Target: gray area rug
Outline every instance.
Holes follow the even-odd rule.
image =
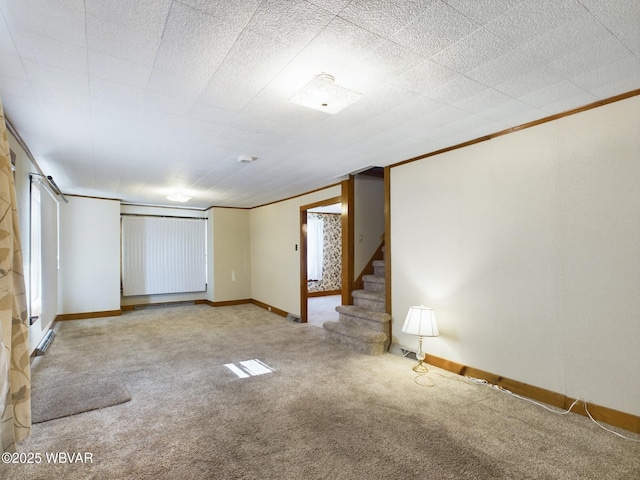
[[[376,358],[357,354],[325,340],[323,329],[306,324],[297,324],[252,305],[213,308],[205,305],[142,309],[115,317],[61,323],[55,340],[40,363],[31,370],[34,388],[54,386],[62,381],[118,377],[132,396],[129,402],[34,425],[31,436],[17,446],[20,452],[90,452],[91,463],[0,465],[0,478],[5,479],[244,479],[309,479],[346,480],[398,478],[446,480],[477,479],[640,479],[640,445],[611,435],[586,418],[575,414],[560,416],[486,386],[471,384],[465,378],[434,368],[429,375],[417,377],[411,369],[415,361],[388,354]],[[274,371],[251,377],[241,362],[258,358]],[[233,364],[242,375],[238,376],[226,364]]]
[[[33,387],[31,400],[32,412],[32,423],[37,424],[55,419],[125,403],[131,400],[129,393],[120,380],[99,380],[91,379],[84,382],[58,385],[49,387]]]

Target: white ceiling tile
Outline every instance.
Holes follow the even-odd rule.
[[[62,93],[66,93],[71,96],[75,94],[85,96],[89,94],[89,79],[88,75],[79,73],[64,69],[25,60],[24,65],[26,72],[36,91],[44,92],[45,91],[57,91]]]
[[[118,119],[117,121],[121,122],[125,121],[132,122],[136,122],[140,115],[141,108],[139,104],[131,104],[125,101],[115,100],[117,101],[111,101],[106,98],[96,98],[94,97],[90,99],[90,103],[92,112],[111,116]]]
[[[631,50],[638,56],[640,56],[640,4],[637,0],[583,0],[582,2],[593,14],[602,23],[611,31]]]
[[[549,111],[548,105],[553,105],[566,99],[571,99],[580,97],[585,95],[586,92],[582,89],[569,81],[563,81],[546,87],[521,97],[520,100],[528,104],[546,111]]]
[[[226,18],[229,22],[233,22],[241,26],[245,26],[255,11],[262,0],[236,0],[232,2],[213,2],[210,0],[181,0],[181,3],[188,5],[195,9],[199,10],[217,17]]]
[[[620,39],[622,43],[626,45],[636,56],[640,57],[640,24],[633,19],[628,19],[627,23],[620,25],[617,35]]]
[[[303,0],[292,0],[285,2],[274,0],[264,0],[251,18],[247,26],[261,35],[268,38],[297,47],[302,47],[309,43],[332,19],[334,15],[319,7]]]
[[[494,86],[495,89],[514,97],[521,97],[545,87],[561,82],[563,78],[557,73],[546,66],[544,66],[534,70],[521,74]]]
[[[48,141],[50,136],[42,122],[34,122],[33,118],[40,118],[42,115],[42,111],[34,94],[30,96],[23,94],[24,85],[13,85],[3,82],[2,91],[11,92],[14,88],[18,91],[18,95],[3,95],[1,98],[5,114],[10,117],[11,121],[25,139],[30,141],[26,136],[36,137],[39,132]],[[32,151],[33,149],[32,144],[28,143]],[[43,142],[46,148],[46,141]],[[16,80],[14,82],[22,82]]]
[[[204,75],[194,75],[187,71],[175,71],[171,72],[167,71],[154,69],[151,74],[147,89],[154,92],[190,101],[195,101],[201,94],[204,90],[209,80],[208,76]]]
[[[622,43],[613,37],[609,37],[596,43],[591,43],[586,45],[582,48],[559,58],[555,61],[548,64],[549,67],[565,78],[572,78],[607,65],[634,56]]]
[[[546,104],[539,109],[543,110],[548,115],[569,111],[592,103],[598,100],[598,98],[589,92],[581,91],[576,91],[574,95],[566,94],[568,95],[554,102]]]
[[[270,82],[295,56],[297,50],[264,37],[252,31],[246,31],[239,38],[209,83],[199,100],[207,104],[235,111],[239,110]]]
[[[85,0],[87,15],[106,22],[109,24],[125,27],[125,30],[134,30],[154,38],[158,38],[161,36],[165,26],[167,17],[172,4],[172,0],[138,0],[134,1],[124,0]]]
[[[471,1],[467,0],[445,0],[446,3],[473,20],[480,24],[485,24],[503,15],[511,9],[517,6],[523,0],[475,0]]]
[[[610,32],[596,19],[591,15],[586,13],[569,21],[523,43],[521,49],[525,53],[533,57],[536,57],[546,62],[552,61],[573,51],[578,50],[588,43],[595,43],[610,36]]]
[[[155,60],[161,40],[161,35],[150,35],[143,30],[127,27],[96,17],[87,15],[87,42],[89,49],[137,63],[152,66]]]
[[[63,106],[66,104],[71,107],[88,108],[90,99],[89,93],[88,76],[39,64],[32,64],[29,62],[25,62],[25,66],[27,70],[31,86],[39,102],[52,103]],[[41,74],[48,71],[51,75],[47,78]]]
[[[487,89],[487,87],[463,75],[458,75],[447,82],[440,85],[424,93],[424,95],[442,103],[449,104],[453,104],[473,96]]]
[[[346,108],[333,117],[338,121],[346,124],[354,125],[354,119],[368,120],[377,115],[385,113],[409,101],[416,100],[419,98],[416,94],[390,84],[387,84],[378,90],[365,95],[357,102]]]
[[[17,79],[27,80],[28,78],[20,57],[16,55],[12,55],[4,53],[0,51],[0,71],[2,76],[5,77]]]
[[[428,57],[437,53],[452,45],[481,27],[478,24],[441,1],[434,1],[425,7],[422,14],[394,35],[391,40],[412,49],[416,52]]]
[[[482,111],[481,115],[486,118],[494,120],[499,122],[505,119],[510,119],[530,112],[535,109],[529,105],[517,99],[509,99],[509,100],[488,108]],[[536,110],[537,114],[542,114],[542,112]],[[510,123],[508,120],[504,123]]]
[[[640,83],[640,59],[634,56],[630,56],[621,60],[592,70],[576,77],[572,79],[573,83],[601,98],[604,96],[611,96],[635,89]],[[608,93],[603,95],[603,91]]]
[[[407,72],[391,80],[390,83],[395,85],[417,93],[423,93],[451,80],[458,75],[456,72],[430,60],[425,60]]]
[[[525,110],[519,113],[515,113],[512,115],[505,115],[504,117],[500,118],[500,122],[504,124],[506,129],[515,127],[539,120],[549,115],[548,113],[539,109],[531,107],[529,110]]]
[[[44,0],[16,1],[4,0],[0,5],[5,17],[9,19],[9,26],[13,32],[23,31],[82,47],[86,47],[85,32],[85,16],[82,10],[67,7],[59,2],[55,2]]]
[[[516,45],[541,35],[577,17],[584,15],[586,8],[577,0],[540,0],[535,2],[529,1],[522,2],[497,19],[485,25],[487,29],[504,40]]]
[[[616,31],[621,23],[626,24],[630,19],[637,24],[640,17],[640,4],[635,0],[581,0],[581,3],[597,18],[612,30]]]
[[[637,78],[626,78],[614,81],[599,88],[595,89],[590,92],[599,99],[605,99],[613,96],[632,91],[637,89],[638,83]]]
[[[402,28],[421,14],[423,10],[432,0],[420,0],[411,2],[407,2],[402,0],[355,0],[350,3],[340,12],[340,16],[354,24],[374,33],[378,34],[386,38],[389,38]]]
[[[336,15],[340,13],[344,8],[347,5],[352,1],[350,0],[308,0],[313,4],[322,8]]]
[[[156,111],[165,112],[171,114],[186,115],[192,107],[193,103],[192,101],[169,96],[149,91],[145,91],[142,96],[140,105],[147,109]]]
[[[7,77],[3,75],[0,75],[0,99],[2,99],[5,104],[5,111],[6,109],[6,103],[15,97],[25,100],[30,100],[37,101],[30,83],[28,80],[12,77]]]
[[[368,55],[363,58],[362,68],[371,75],[387,81],[405,73],[425,60],[424,57],[407,48],[390,41],[386,41]]]
[[[483,111],[488,110],[509,102],[509,101],[513,100],[510,96],[492,89],[486,89],[478,94],[456,103],[455,106],[473,114],[482,114]]]
[[[257,82],[249,75],[238,77],[234,76],[235,71],[225,70],[220,70],[214,77],[199,97],[197,102],[234,112],[238,112],[250,102],[263,87],[265,83]]]
[[[447,124],[447,128],[451,129],[452,131],[463,132],[467,140],[471,140],[480,136],[491,134],[503,129],[502,125],[495,121],[478,115],[468,115],[458,120]]]
[[[488,31],[483,29],[479,29],[442,51],[430,58],[444,66],[463,74],[468,72],[473,69],[504,54],[512,47],[508,44]]]
[[[240,33],[241,27],[235,25],[224,17],[216,17],[176,2],[171,10],[153,68],[171,72],[175,71],[184,72],[198,72],[198,76],[210,78],[220,64]]]
[[[18,52],[15,47],[13,39],[10,31],[5,21],[4,16],[0,14],[0,53],[8,55],[17,56]]]
[[[422,137],[432,130],[441,127],[440,121],[444,112],[438,112],[443,108],[441,104],[440,107],[426,110],[421,115],[414,118],[412,120],[397,124],[397,126],[389,131],[396,135],[396,137]]]
[[[264,134],[275,135],[282,138],[280,135],[276,135],[277,129],[277,122],[257,117],[243,113],[235,114],[232,118],[227,118],[227,124],[236,128],[240,128],[246,130],[253,131],[260,134]]]
[[[355,63],[361,63],[363,58],[374,49],[384,42],[384,38],[374,33],[357,26],[350,22],[338,16],[333,19],[305,48],[306,53],[317,56],[330,59],[341,64],[349,66]]]
[[[86,47],[81,47],[61,41],[53,39],[34,33],[24,31],[14,32],[13,37],[18,51],[23,59],[51,66],[65,69],[87,74],[88,69]]]
[[[460,121],[467,117],[469,113],[452,106],[444,105],[441,108],[429,111],[419,119],[419,122],[429,125],[434,125],[443,126]]]
[[[145,88],[149,81],[152,69],[150,66],[136,63],[117,57],[104,54],[90,49],[88,53],[89,70],[89,74],[93,77],[140,88]]]
[[[529,54],[519,48],[510,51],[479,66],[471,71],[467,72],[467,76],[487,86],[495,86],[508,80],[525,74],[542,66],[542,62],[536,57]]]
[[[201,103],[195,103],[187,114],[191,118],[206,122],[220,125],[224,124],[235,117],[235,113],[230,111]]]
[[[128,122],[123,122],[118,118],[113,117],[107,114],[91,111],[92,125],[92,131],[96,134],[100,133],[105,137],[117,138],[123,141],[117,143],[118,148],[124,148],[127,140],[128,140],[134,135],[135,125]]]
[[[85,0],[71,0],[33,0],[33,16],[16,0],[0,0],[0,91],[6,111],[42,165],[67,191],[104,197],[114,196],[145,203],[165,202],[166,190],[179,184],[194,191],[193,205],[254,206],[335,182],[337,177],[367,165],[384,165],[527,122],[638,87],[640,38],[637,3],[630,0],[541,0],[522,2],[507,0],[292,0],[214,2],[207,0]],[[295,105],[288,100],[317,73],[332,73],[338,85],[364,94],[359,101],[334,116]],[[237,163],[238,154],[258,155],[260,161],[247,166]],[[78,27],[86,20],[87,49]],[[43,21],[46,11],[52,23],[29,33]],[[205,101],[240,110],[236,112],[201,103]],[[75,18],[66,32],[65,17]]]
[[[95,78],[91,80],[91,94],[92,98],[116,103],[116,102],[120,102],[131,105],[141,106],[144,90],[128,85],[112,82],[105,80]]]

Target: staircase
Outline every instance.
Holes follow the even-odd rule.
[[[385,260],[377,260],[373,262],[374,275],[363,275],[364,289],[352,291],[354,305],[345,305],[337,306],[336,310],[339,314],[339,322],[328,321],[323,324],[326,338],[343,345],[347,346],[353,350],[368,355],[381,355],[388,350],[391,338],[390,331],[391,316],[385,312],[386,308],[385,277]]]

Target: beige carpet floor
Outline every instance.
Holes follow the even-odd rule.
[[[339,314],[335,309],[336,306],[341,305],[341,295],[331,295],[329,296],[312,297],[308,298],[308,323],[321,328],[325,321],[339,321]]]
[[[389,354],[378,357],[362,356],[325,341],[321,328],[293,323],[252,305],[218,308],[203,305],[145,309],[110,318],[64,322],[45,356],[33,368],[33,385],[52,385],[70,378],[87,381],[118,377],[132,397],[129,402],[34,425],[32,435],[18,446],[20,452],[41,454],[41,464],[0,466],[0,479],[380,479],[640,479],[640,444],[615,437],[579,415],[560,416],[487,387],[470,384],[463,378],[433,368],[433,374],[417,378],[411,368],[413,361]],[[240,379],[226,365],[256,358],[276,370],[270,373]],[[91,463],[48,464],[44,455],[57,452],[90,453]]]

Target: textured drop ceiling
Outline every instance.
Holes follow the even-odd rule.
[[[367,166],[382,166],[640,88],[640,2],[636,0],[263,0],[0,0],[0,93],[6,113],[46,174],[52,175],[64,193],[121,199],[126,202],[168,205],[167,194],[185,191],[194,198],[186,206],[204,208],[211,206],[253,207],[325,186]],[[334,116],[288,102],[314,75],[329,72],[340,86],[363,94],[360,100]],[[260,157],[254,163],[238,163],[238,156]]]

